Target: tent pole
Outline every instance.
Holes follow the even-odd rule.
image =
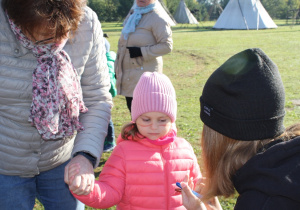
[[[259,11],[257,5],[257,1],[258,1],[260,0],[256,0],[255,4],[257,9],[257,31],[259,28]]]
[[[249,28],[246,20],[241,7],[240,2],[241,1],[237,0],[238,2],[239,7],[244,20],[247,30],[249,30]]]

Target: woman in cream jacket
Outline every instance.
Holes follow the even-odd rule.
[[[145,1],[137,0],[135,5],[124,22],[124,27],[118,43],[118,47],[117,58],[115,62],[115,69],[116,73],[118,94],[126,97],[127,105],[128,109],[131,110],[131,103],[134,89],[142,74],[147,71],[154,72],[163,72],[163,61],[162,56],[172,51],[173,44],[171,27],[162,16],[156,6],[156,0],[147,0]],[[132,24],[135,20],[140,19],[137,25]]]

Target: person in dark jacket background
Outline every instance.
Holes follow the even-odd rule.
[[[300,124],[293,125],[286,129],[283,124],[285,112],[285,90],[277,66],[261,49],[249,49],[235,55],[228,60],[211,75],[205,84],[200,101],[201,106],[200,117],[204,124],[201,142],[205,177],[198,190],[203,196],[200,200],[193,195],[186,182],[182,182],[183,190],[183,203],[187,209],[206,209],[200,202],[208,200],[214,196],[223,196],[228,197],[234,194],[236,190],[239,194],[235,207],[236,210],[267,210],[300,209]],[[221,209],[220,205],[217,209]]]

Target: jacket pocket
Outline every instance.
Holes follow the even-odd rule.
[[[143,59],[142,57],[130,58],[129,54],[128,56],[125,56],[124,61],[125,61],[124,64],[126,63],[126,65],[124,67],[125,70],[131,70],[133,69],[138,70],[142,70],[143,68]]]

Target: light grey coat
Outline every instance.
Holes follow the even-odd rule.
[[[70,159],[71,154],[80,151],[85,151],[97,157],[97,166],[102,152],[103,144],[107,131],[107,127],[111,114],[112,99],[109,92],[110,82],[106,61],[103,33],[96,14],[89,8],[85,8],[85,14],[72,41],[68,41],[64,49],[69,55],[75,68],[80,76],[84,102],[89,109],[87,113],[79,115],[85,129],[83,132],[78,133],[76,137],[53,141],[44,141],[35,128],[28,121],[29,113],[32,100],[32,73],[37,64],[37,60],[30,51],[23,47],[16,39],[8,24],[6,16],[2,8],[0,8],[0,174],[9,175],[16,175],[24,177],[31,177],[55,167]]]

